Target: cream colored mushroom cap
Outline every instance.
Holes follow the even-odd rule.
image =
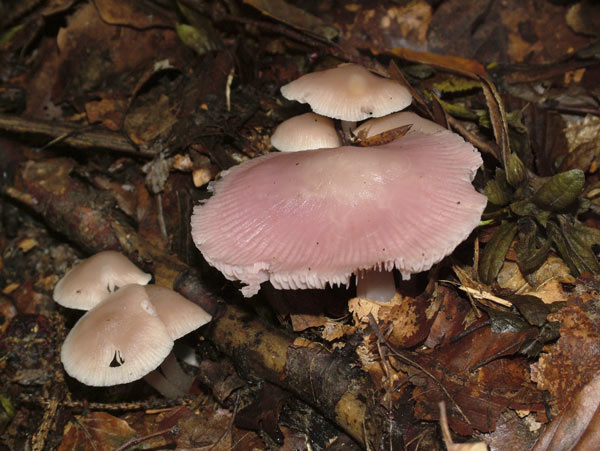
[[[174,343],[166,328],[152,304],[144,287],[140,285],[129,285],[119,289],[85,314],[75,325],[66,338],[61,351],[61,359],[66,372],[72,377],[87,385],[94,386],[109,386],[127,383],[137,380],[157,368],[171,351]]]
[[[377,76],[362,66],[354,64],[344,64],[332,69],[307,74],[283,86],[280,91],[285,98],[309,104],[314,112],[321,115],[345,121],[359,121],[374,117],[380,117],[403,109],[410,105],[412,97],[408,89],[396,81]]]
[[[342,145],[342,141],[335,128],[333,121],[326,117],[313,113],[306,113],[301,115],[293,117],[281,123],[275,130],[271,138],[271,144],[277,149],[284,152],[290,152],[323,148],[334,148]]]
[[[173,290],[168,288],[154,285],[148,285],[143,288],[145,288],[151,302],[156,310],[159,317],[164,324],[171,338],[175,340],[197,329],[210,321],[212,316],[197,305]]]
[[[146,285],[151,279],[151,275],[143,272],[126,257],[117,251],[103,251],[84,260],[68,272],[56,285],[54,289],[53,297],[56,302],[64,307],[84,310],[88,310],[94,307],[118,288],[130,284]]]

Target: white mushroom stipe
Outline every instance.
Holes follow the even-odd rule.
[[[388,302],[396,295],[396,289],[393,271],[364,270],[357,273],[356,276],[357,297],[364,298],[377,302]]]

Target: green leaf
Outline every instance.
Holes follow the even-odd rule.
[[[517,232],[517,224],[509,222],[502,222],[491,239],[486,245],[481,255],[479,263],[479,276],[481,281],[487,284],[492,284],[499,272],[504,262],[505,257]]]
[[[517,187],[523,183],[526,179],[526,170],[524,165],[520,159],[515,153],[512,153],[507,156],[506,167],[506,178],[509,184],[514,187]]]
[[[482,307],[488,314],[490,322],[490,327],[493,332],[498,334],[507,333],[519,333],[532,328],[531,326],[516,313],[496,310],[489,308]]]
[[[176,31],[178,36],[183,43],[194,50],[198,55],[203,55],[209,51],[218,49],[218,47],[211,39],[208,33],[203,29],[196,28],[187,24],[176,24]]]
[[[433,88],[441,94],[454,94],[467,92],[482,88],[481,87],[481,83],[478,81],[463,77],[453,76],[449,76],[449,77],[441,81],[433,83]]]
[[[513,213],[519,216],[526,217],[530,216],[535,218],[543,226],[545,226],[549,217],[551,212],[540,209],[538,206],[529,200],[523,200],[521,201],[513,202],[509,207]]]
[[[551,240],[545,240],[538,235],[538,229],[533,219],[527,219],[519,221],[519,239],[515,245],[515,249],[517,253],[517,263],[522,274],[527,275],[538,269],[544,262],[547,258],[552,244]]]
[[[528,323],[534,326],[541,327],[546,323],[547,316],[550,312],[550,308],[539,298],[532,295],[512,295],[507,297],[507,298],[517,309],[523,316]]]
[[[560,173],[554,176],[538,189],[534,196],[534,201],[539,207],[553,211],[560,211],[571,205],[579,196],[582,192],[585,180],[584,172],[578,169],[575,169]]]
[[[26,26],[22,24],[13,27],[2,34],[0,36],[0,46],[2,46],[10,42],[15,35]]]
[[[600,231],[587,227],[561,216],[559,218],[560,226],[552,222],[548,222],[547,232],[561,255],[569,267],[574,276],[578,276],[584,272],[588,272],[595,273],[600,272],[600,265],[592,248],[592,246],[600,243]]]
[[[505,172],[501,169],[497,167],[495,179],[488,181],[484,189],[484,193],[488,199],[490,203],[499,206],[503,206],[508,204],[512,197],[512,190],[510,186],[507,182]]]

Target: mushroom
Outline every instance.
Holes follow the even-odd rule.
[[[151,280],[152,276],[142,271],[121,253],[109,250],[98,253],[81,262],[67,273],[55,286],[53,294],[54,300],[63,307],[85,310],[91,309],[119,287],[129,284],[136,284],[145,285]]]
[[[79,320],[67,336],[61,350],[61,357],[65,370],[68,374],[84,384],[94,386],[107,386],[128,383],[139,379],[157,368],[170,353],[174,343],[142,285],[126,285],[107,297],[103,301],[87,312]]]
[[[95,386],[106,386],[126,383],[142,378],[165,396],[172,398],[185,394],[194,380],[182,370],[176,358],[171,352],[175,340],[209,322],[212,317],[198,306],[172,290],[163,287],[132,284],[119,289],[85,314],[76,324],[67,336],[62,349],[61,358],[67,373],[84,384]]]
[[[367,139],[385,132],[391,130],[408,125],[412,125],[407,134],[415,133],[432,134],[450,131],[438,124],[409,111],[403,111],[379,118],[375,118],[364,122],[353,131],[354,136],[358,136],[363,135],[364,139]]]
[[[281,87],[281,93],[287,99],[309,104],[313,111],[321,115],[341,120],[342,127],[347,137],[355,122],[375,117],[380,117],[406,108],[412,102],[412,97],[408,89],[396,81],[377,76],[362,66],[355,64],[343,64],[335,68],[307,74]]]
[[[204,203],[195,207],[191,220],[192,237],[207,262],[221,271],[226,278],[243,282],[242,295],[249,297],[257,293],[261,283],[269,280],[277,289],[322,288],[328,285],[348,284],[352,274],[364,269],[391,270],[396,267],[404,278],[427,269],[447,255],[477,227],[487,199],[470,184],[482,160],[477,150],[456,134],[446,133],[431,135],[414,133],[384,145],[370,148],[345,147],[288,153],[273,153],[243,163],[223,173],[222,178],[210,186],[213,196]]]
[[[281,123],[275,130],[271,138],[271,144],[277,149],[284,152],[290,152],[322,148],[332,148],[341,146],[342,142],[331,119],[314,113],[306,113],[301,115],[293,117]]]
[[[155,285],[147,285],[145,288],[151,302],[155,308],[159,317],[166,327],[167,331],[173,340],[177,340],[211,321],[212,316],[196,304],[190,301],[175,291],[168,288]],[[160,366],[160,371],[154,371],[146,376],[145,380],[155,386],[163,387],[160,391],[165,397],[174,398],[185,394],[191,386],[194,378],[185,373],[178,362],[175,355],[172,351]],[[164,390],[168,385],[169,391]]]

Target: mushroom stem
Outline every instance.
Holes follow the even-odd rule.
[[[179,397],[186,393],[170,382],[166,377],[161,374],[159,369],[156,369],[143,377],[144,381],[150,385],[162,395],[166,398],[171,398],[171,399]]]
[[[160,367],[162,373],[168,380],[176,385],[185,389],[185,392],[187,392],[193,383],[194,377],[191,376],[184,372],[183,368],[180,365],[173,351],[165,360]]]
[[[388,302],[396,295],[396,287],[393,272],[384,270],[380,271],[373,269],[360,271],[356,275],[357,297],[370,299],[370,300],[378,302]]]
[[[166,398],[176,398],[185,395],[191,386],[194,378],[185,373],[179,364],[174,354],[170,353],[160,367],[144,376],[144,380]]]
[[[354,121],[348,121],[342,120],[340,121],[343,134],[343,138],[345,143],[352,143],[353,136],[352,132],[356,127],[356,122]]]

